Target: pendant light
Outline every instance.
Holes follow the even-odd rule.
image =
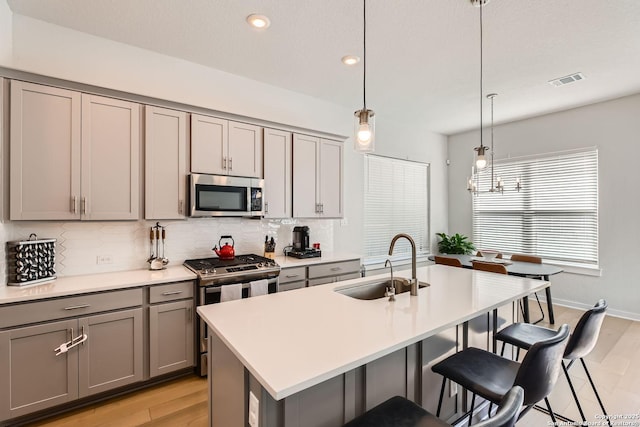
[[[474,165],[471,170],[471,175],[467,182],[467,190],[475,195],[482,193],[494,193],[498,192],[502,194],[504,191],[504,182],[501,177],[495,177],[494,172],[494,98],[498,95],[495,93],[488,94],[487,97],[491,103],[491,144],[489,148],[483,144],[483,6],[489,0],[471,0],[472,4],[480,9],[479,13],[480,21],[480,146],[473,148],[476,153]],[[490,188],[485,190],[479,188],[479,174],[481,170],[487,167],[486,151],[490,151],[490,164],[491,175]],[[516,180],[515,190],[519,192],[522,188],[519,176]]]
[[[482,97],[483,93],[483,13],[483,0],[477,1],[472,0],[473,5],[478,4],[480,11],[479,15],[480,17],[480,146],[473,148],[477,152],[475,160],[475,166],[478,171],[485,168],[487,164],[485,154],[487,147],[483,145],[483,101]]]
[[[363,0],[363,108],[354,113],[355,118],[354,141],[354,149],[359,152],[373,152],[375,144],[375,123],[374,112],[366,107],[366,0]]]

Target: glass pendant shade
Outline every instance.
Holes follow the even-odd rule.
[[[476,147],[475,150],[477,151],[477,155],[475,163],[477,169],[484,169],[487,165],[487,161],[485,155],[486,147],[484,146],[479,146],[481,147]]]
[[[375,147],[375,120],[373,110],[363,109],[355,112],[354,147],[355,150],[361,152],[373,152]]]

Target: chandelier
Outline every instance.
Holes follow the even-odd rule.
[[[483,90],[483,13],[482,15],[483,5],[489,0],[471,0],[472,4],[479,7],[480,11],[479,15],[480,19],[480,146],[473,148],[476,152],[475,161],[471,171],[471,175],[467,181],[467,190],[474,195],[481,193],[494,193],[498,192],[502,194],[504,191],[504,183],[501,177],[495,177],[494,170],[494,99],[497,95],[495,92],[487,95],[491,102],[491,146],[488,147],[483,144],[483,102],[482,98]],[[490,151],[491,184],[489,189],[483,191],[479,187],[479,172],[487,167],[486,151]],[[519,192],[522,187],[519,176],[516,180],[515,190]]]
[[[475,195],[482,193],[494,193],[498,192],[502,194],[504,191],[504,182],[501,177],[495,175],[494,160],[494,99],[497,95],[495,92],[487,95],[491,102],[491,143],[490,148],[486,146],[482,147],[483,151],[489,150],[490,154],[491,185],[489,189],[483,190],[479,188],[479,173],[480,168],[477,165],[477,159],[476,161],[476,165],[472,166],[471,176],[467,182],[467,190]],[[517,177],[514,189],[519,192],[522,188],[520,178]],[[477,147],[473,150],[479,151],[481,147]],[[486,167],[486,159],[484,164]]]

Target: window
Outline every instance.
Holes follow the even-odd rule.
[[[409,234],[415,241],[418,254],[427,254],[429,250],[429,240],[428,180],[429,164],[374,155],[365,155],[364,224],[365,260],[375,262],[386,259],[392,237],[399,233]],[[394,249],[394,255],[403,253],[410,255],[410,245],[406,239],[400,239]]]
[[[473,241],[477,248],[494,248],[506,253],[523,253],[534,254],[546,259],[580,264],[586,266],[598,266],[598,154],[596,149],[543,156],[533,159],[504,161],[495,163],[495,177],[500,176],[505,183],[505,194],[481,193],[473,197]],[[479,189],[490,188],[491,175],[488,167],[479,177]],[[517,177],[521,178],[523,188],[519,193],[511,189]]]

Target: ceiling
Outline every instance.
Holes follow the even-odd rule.
[[[354,110],[362,107],[362,63],[348,68],[339,59],[346,54],[362,55],[362,0],[6,0],[13,12],[76,30],[172,56],[326,100]],[[636,0],[493,0],[483,8],[484,44],[484,94],[495,92],[495,122],[499,123],[534,116],[640,92],[640,2]],[[378,125],[387,118],[400,123],[420,123],[422,127],[442,134],[451,134],[479,127],[480,118],[479,10],[467,0],[367,0],[367,106],[375,111]],[[246,25],[245,18],[252,13],[266,14],[272,25],[266,30],[256,30]],[[561,87],[552,87],[547,81],[580,71],[586,79]],[[484,99],[484,123],[488,123],[489,102]]]

